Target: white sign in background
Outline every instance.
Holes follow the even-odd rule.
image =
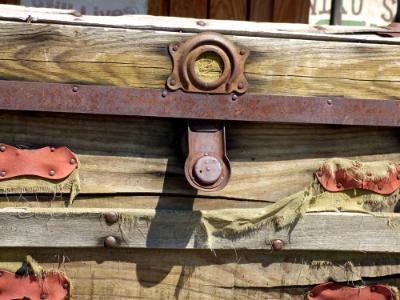
[[[385,26],[391,23],[395,16],[398,3],[398,0],[343,0],[342,19],[342,25],[359,26]],[[331,3],[331,0],[310,0],[311,4],[310,15],[310,24],[318,24],[323,25],[329,23]]]
[[[102,16],[114,16],[132,14],[147,14],[147,10],[148,4],[147,0],[120,0],[116,1],[102,0],[22,0],[20,5],[35,7],[41,7],[65,9],[74,9],[81,12],[82,14]]]

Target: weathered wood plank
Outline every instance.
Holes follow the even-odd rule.
[[[167,49],[168,44],[174,41],[181,41],[191,34],[115,29],[108,29],[106,32],[103,28],[56,25],[30,24],[2,22],[0,28],[0,78],[5,79],[58,82],[79,82],[85,84],[102,84],[126,86],[163,88],[171,70],[171,61]],[[359,98],[393,99],[399,98],[400,84],[400,73],[393,63],[400,58],[399,45],[366,44],[338,42],[324,42],[294,39],[235,37],[231,36],[233,41],[250,49],[251,54],[246,65],[245,72],[250,85],[249,92],[257,93],[287,95],[304,95],[343,96]]]
[[[227,123],[227,149],[232,165],[232,176],[230,184],[222,191],[211,193],[196,193],[186,182],[183,172],[184,158],[179,154],[181,141],[179,131],[184,129],[186,124],[166,120],[137,118],[70,115],[66,114],[20,113],[2,112],[0,116],[0,141],[12,145],[30,145],[34,146],[55,145],[66,145],[77,154],[81,162],[81,194],[123,193],[159,196],[160,194],[185,196],[187,201],[200,196],[234,199],[246,199],[273,202],[302,190],[311,182],[313,173],[324,159],[332,157],[353,157],[362,161],[369,161],[386,159],[400,161],[398,131],[391,128],[379,128],[312,126],[241,123]]]
[[[215,19],[247,20],[247,0],[210,0],[210,18]]]
[[[110,226],[105,223],[103,215],[110,210],[92,209],[35,209],[12,208],[0,210],[0,238],[4,247],[76,247],[104,247],[104,237],[113,236],[118,240],[119,247],[138,248],[189,249],[206,249],[210,248],[207,235],[201,223],[202,211],[150,210],[133,210],[119,209],[115,211],[124,216],[123,221]],[[380,214],[376,216],[352,213],[320,213],[305,215],[291,227],[277,231],[266,228],[232,237],[213,236],[212,249],[271,249],[271,240],[280,239],[285,243],[284,250],[347,251],[361,251],[393,253],[400,253],[400,230],[390,224],[398,224],[400,217],[396,214]]]
[[[195,32],[204,31],[215,31],[227,34],[233,34],[249,36],[276,36],[298,38],[322,39],[334,38],[336,33],[353,33],[362,32],[371,33],[371,27],[337,26],[326,26],[320,25],[316,26],[297,24],[258,23],[252,22],[235,21],[207,20],[206,27],[197,23],[198,19],[163,17],[158,17],[143,15],[134,15],[113,17],[107,16],[81,16],[74,10],[63,10],[47,8],[29,8],[21,6],[0,5],[0,19],[7,20],[15,20],[26,21],[29,16],[32,23],[39,22],[59,24],[71,24],[85,26],[100,26],[118,28],[145,29],[153,30]],[[374,32],[383,32],[389,30],[384,28],[374,28]],[[341,40],[349,40],[349,36],[335,37]],[[382,42],[382,39],[375,40]],[[389,41],[394,38],[384,40]],[[354,35],[352,38],[357,39]],[[364,35],[361,40],[365,39]]]

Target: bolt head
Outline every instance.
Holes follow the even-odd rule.
[[[42,293],[40,296],[40,298],[41,300],[46,299],[46,294]]]
[[[170,83],[171,86],[175,86],[176,84],[176,80],[175,79],[171,79],[170,82]]]
[[[53,152],[55,151],[55,147],[50,147],[50,151]]]
[[[167,90],[163,90],[162,93],[162,97],[166,97],[168,95],[168,91]]]
[[[336,185],[338,189],[341,189],[343,187],[341,183],[337,183]]]
[[[202,20],[200,20],[195,23],[200,26],[205,26],[206,24],[206,22]]]
[[[76,164],[76,160],[73,158],[70,159],[70,164],[72,165]]]
[[[0,148],[1,153],[2,152],[6,151],[6,146],[5,145],[1,145]]]
[[[50,176],[54,176],[55,175],[55,171],[54,170],[50,170],[49,173]]]
[[[69,287],[69,282],[68,284],[67,282],[63,284],[63,288],[66,289],[70,288]]]
[[[173,51],[177,51],[179,48],[180,47],[176,44],[174,45],[173,45],[172,49]]]
[[[273,240],[271,244],[272,245],[272,249],[275,250],[282,250],[284,246],[284,242],[282,240],[278,239],[274,240]]]
[[[6,172],[5,171],[1,171],[0,174],[1,177],[5,177],[6,176]]]
[[[382,184],[378,184],[377,188],[378,186],[378,190],[382,190],[383,189],[383,185]]]
[[[204,156],[198,159],[194,165],[193,169],[193,173],[196,179],[202,184],[206,186],[210,186],[219,180],[222,174],[222,166],[219,160],[213,156],[209,155],[210,156]]]
[[[243,82],[239,82],[238,85],[238,86],[239,89],[243,89],[244,87],[244,83]]]
[[[238,99],[238,95],[237,94],[233,94],[232,96],[232,100],[235,101]]]
[[[332,99],[328,99],[327,102],[328,105],[332,105],[333,102]]]
[[[375,286],[371,286],[370,288],[371,292],[375,292],[376,291],[376,287]]]
[[[117,222],[119,217],[117,213],[115,212],[107,212],[104,216],[107,223],[107,224],[111,225]]]
[[[78,92],[78,87],[77,86],[73,86],[72,89],[73,92]]]
[[[104,246],[107,247],[116,247],[117,245],[117,239],[113,236],[109,236],[104,239]]]
[[[318,177],[322,177],[323,175],[323,174],[322,170],[318,170],[316,174],[317,174]]]
[[[242,55],[246,54],[246,50],[244,49],[240,49],[240,55]]]

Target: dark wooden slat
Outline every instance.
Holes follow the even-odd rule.
[[[247,0],[210,0],[210,18],[215,19],[220,19],[241,20],[247,20]]]
[[[148,13],[149,15],[162,16],[168,16],[169,14],[169,0],[148,0]]]
[[[20,4],[20,0],[0,0],[0,4],[14,4],[18,5]]]
[[[190,1],[186,0],[171,0],[170,3],[170,15],[173,16],[183,17],[200,18],[207,18],[208,1],[206,0],[194,0]]]
[[[265,22],[272,22],[273,20],[273,16],[274,0],[250,0],[250,11],[249,15],[250,21]]]
[[[310,2],[309,0],[274,0],[274,6],[273,21],[283,23],[308,23],[309,18]]]

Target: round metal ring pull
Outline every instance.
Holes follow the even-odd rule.
[[[167,85],[169,89],[174,90],[181,89],[187,92],[225,94],[234,92],[242,94],[248,90],[248,83],[244,75],[244,65],[250,51],[240,48],[220,34],[211,32],[206,32],[197,35],[183,43],[173,43],[168,47],[173,61],[173,70],[167,81]]]

